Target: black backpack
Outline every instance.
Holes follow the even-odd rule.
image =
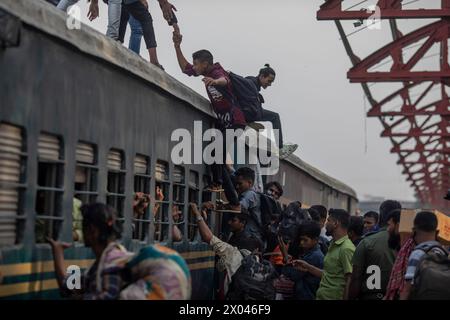
[[[271,196],[261,192],[257,192],[260,200],[261,218],[261,220],[264,228],[265,228],[274,220],[279,220],[280,217],[282,213],[282,211],[281,207],[277,201]]]
[[[288,206],[283,212],[281,221],[279,225],[279,232],[282,237],[286,240],[295,240],[297,237],[300,225],[307,220],[311,220],[311,216],[307,210],[301,208],[298,204],[298,202],[291,202]]]
[[[281,217],[282,211],[280,204],[272,197],[264,193],[258,192],[258,194],[260,201],[260,205],[262,226],[263,235],[266,241],[267,245],[266,250],[270,251],[276,246],[277,242],[277,231],[278,223]]]
[[[269,261],[262,259],[258,254],[251,254],[244,257],[239,268],[232,277],[230,287],[227,296],[227,300],[275,300],[275,295],[274,280],[277,276],[275,269]]]
[[[259,93],[257,88],[253,81],[245,78],[232,72],[229,72],[234,94],[234,102],[240,109],[244,114],[246,120],[248,124],[249,123],[260,120],[262,117],[262,108],[261,103],[259,97]]]
[[[414,284],[411,299],[416,300],[450,300],[450,259],[446,250],[441,245],[436,245],[422,250],[426,253],[425,254],[418,264],[414,278]]]

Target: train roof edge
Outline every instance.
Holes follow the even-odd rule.
[[[290,155],[290,156],[284,160],[305,172],[315,179],[323,183],[340,192],[348,195],[353,197],[357,200],[357,195],[355,191],[350,187],[342,182],[328,175],[316,168],[302,160],[298,157],[294,155]]]
[[[69,30],[66,25],[66,14],[45,1],[15,0],[0,0],[0,8],[19,18],[23,23],[59,39],[75,47],[83,53],[99,58],[137,76],[151,84],[156,86],[167,93],[189,104],[203,112],[215,118],[208,100],[190,88],[126,48],[119,42],[107,37],[85,24],[81,23],[81,30]]]
[[[123,46],[118,42],[107,37],[85,24],[81,24],[81,30],[69,30],[66,26],[66,14],[45,1],[15,0],[0,0],[0,8],[19,18],[22,22],[50,35],[66,42],[84,53],[103,60],[133,74],[173,96],[185,102],[204,113],[214,118],[216,117],[211,109],[209,101],[201,95],[163,71],[152,65]],[[312,177],[338,191],[357,198],[356,192],[345,184],[331,177],[294,155],[290,155],[285,161],[304,171]]]

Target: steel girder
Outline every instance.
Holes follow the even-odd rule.
[[[397,163],[402,166],[406,179],[415,190],[416,196],[422,203],[441,209],[449,209],[449,203],[442,199],[450,185],[450,100],[445,89],[450,82],[450,67],[448,61],[448,39],[450,35],[450,19],[443,19],[412,32],[405,36],[400,32],[394,19],[389,20],[394,41],[363,60],[359,59],[353,50],[339,20],[348,19],[368,19],[374,14],[366,11],[342,11],[342,0],[328,0],[319,10],[318,19],[334,19],[345,48],[352,62],[353,66],[348,73],[350,82],[360,82],[371,106],[367,116],[378,118],[384,129],[381,135],[390,139],[393,146],[391,152],[398,155]],[[381,10],[379,18],[435,18],[450,17],[450,0],[441,1],[441,9],[424,9],[410,10],[403,8],[401,0],[381,0],[376,3]],[[414,67],[424,58],[426,53],[436,44],[440,46],[440,55],[439,70],[431,71],[416,71]],[[374,98],[369,86],[368,82],[401,82],[403,86],[379,102]],[[390,70],[383,72],[373,72],[372,70],[386,59],[390,59],[392,64]],[[412,44],[423,41],[409,59],[405,59],[404,51]],[[437,99],[432,96],[431,91],[440,91],[440,95]],[[396,100],[402,103],[392,108],[391,104]]]
[[[417,19],[424,18],[433,18],[450,17],[450,0],[441,0],[441,7],[437,9],[411,9],[403,8],[402,3],[406,3],[410,1],[396,0],[379,0],[376,4],[380,10],[380,19],[409,19],[413,18]],[[317,20],[345,20],[368,19],[374,14],[369,10],[359,10],[343,9],[344,0],[328,0],[322,5],[317,13]]]
[[[440,20],[401,37],[372,54],[361,61],[350,70],[347,75],[351,82],[387,82],[412,81],[416,82],[431,81],[449,82],[450,78],[450,67],[448,61],[448,42],[450,26],[450,20]],[[435,71],[413,71],[414,67],[424,58],[426,54],[436,43],[441,45],[442,51],[440,65],[440,69]],[[408,61],[404,61],[403,51],[408,47],[422,40],[426,41],[417,48]],[[374,67],[386,60],[392,61],[391,70],[383,72],[369,70]]]

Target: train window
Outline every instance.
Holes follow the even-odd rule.
[[[25,218],[22,207],[25,178],[26,160],[24,137],[22,129],[12,125],[4,123],[0,123],[0,246],[11,245],[21,242],[23,229]]]
[[[150,161],[149,157],[137,154],[134,160],[134,189],[135,193],[142,193],[145,195],[137,199],[137,204],[136,201],[133,216],[133,239],[137,239],[141,241],[145,240],[150,226],[152,214],[150,212],[150,206],[143,203],[148,199],[144,196],[150,194],[150,184],[151,180],[150,171]]]
[[[38,166],[37,185],[36,206],[35,204],[36,215],[35,234],[37,243],[42,243],[46,242],[46,237],[57,239],[63,219],[61,215],[62,211],[62,197],[64,192],[63,185],[64,172],[63,149],[62,141],[58,136],[45,133],[41,133],[38,140]]]
[[[107,159],[108,176],[107,181],[107,204],[116,209],[118,216],[118,221],[123,224],[124,220],[124,211],[125,189],[125,160],[123,152],[119,150],[114,149],[110,149]]]
[[[191,170],[189,176],[189,193],[188,191],[189,199],[189,203],[196,203],[199,207],[201,204],[200,205],[199,190],[199,174],[196,172]],[[194,218],[192,214],[189,212],[188,219],[188,237],[190,241],[194,241],[196,237],[197,233],[197,223]]]
[[[170,183],[169,178],[169,166],[167,162],[161,161],[157,161],[156,165],[155,180],[155,186],[156,190],[155,195],[155,209],[154,220],[155,226],[154,241],[165,241],[168,239],[169,221],[169,207],[170,203],[169,198]]]
[[[185,180],[185,169],[180,166],[175,166],[173,174],[173,198],[172,213],[173,223],[174,227],[172,235],[173,241],[182,241],[183,234],[184,230],[185,219],[184,215],[186,207],[185,198],[185,187],[186,189]]]
[[[207,175],[203,175],[203,185],[202,196],[201,201],[204,202],[212,201],[212,197],[213,195],[210,191],[206,191],[205,189],[206,187],[211,185],[212,180],[211,176]],[[210,215],[208,216],[208,220],[207,222],[210,227],[218,227],[220,226],[220,222],[215,223],[220,219],[221,215]],[[214,230],[217,235],[220,231],[220,229],[216,229],[218,230]]]
[[[96,201],[98,195],[97,184],[98,170],[96,152],[95,146],[84,142],[78,142],[76,150],[76,161],[75,184],[75,197],[80,200],[83,204],[92,203]]]

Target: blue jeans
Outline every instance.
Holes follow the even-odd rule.
[[[121,6],[122,0],[108,0],[108,23],[106,35],[112,39],[117,40],[119,36],[119,32],[121,12]],[[66,12],[69,6],[76,4],[80,0],[62,0],[58,3],[57,8]]]
[[[131,33],[129,41],[129,49],[139,55],[140,53],[141,41],[143,34],[143,32],[142,27],[140,22],[132,16],[130,16],[129,20],[130,30],[131,28]]]

